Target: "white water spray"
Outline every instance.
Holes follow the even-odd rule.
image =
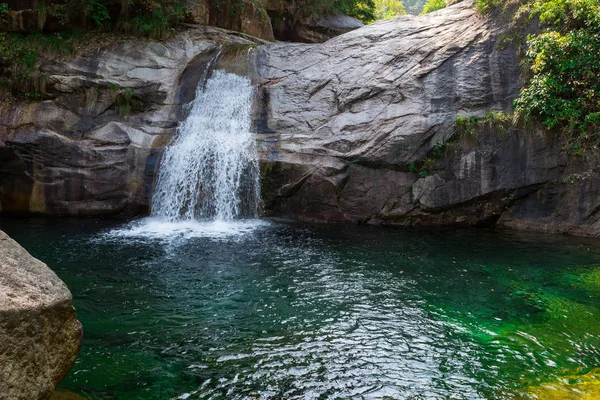
[[[216,69],[204,87],[201,83],[197,88],[195,100],[191,104],[189,115],[179,128],[174,142],[167,148],[163,157],[152,202],[152,216],[172,222],[198,220],[228,221],[242,217],[251,218],[258,216],[259,183],[258,162],[253,143],[253,135],[250,131],[253,88],[248,78]]]
[[[178,129],[175,139],[165,151],[159,171],[153,196],[151,217],[136,221],[121,229],[112,230],[106,236],[110,238],[129,239],[157,239],[169,241],[199,237],[218,239],[247,234],[268,223],[256,219],[259,207],[259,177],[258,160],[251,131],[251,106],[254,91],[250,79],[216,69],[204,85],[202,80],[196,91],[196,98],[190,105],[188,116]]]

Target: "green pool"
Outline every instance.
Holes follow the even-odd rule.
[[[339,225],[329,226],[250,222],[232,227],[185,227],[168,235],[145,222],[127,226],[117,221],[85,219],[3,219],[0,227],[47,264],[69,285],[84,331],[84,345],[77,362],[60,387],[91,399],[474,399],[553,398],[594,399],[600,396],[600,328],[600,240],[476,230],[421,230]]]

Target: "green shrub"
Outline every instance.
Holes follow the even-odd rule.
[[[6,16],[8,13],[9,8],[7,3],[0,3],[0,24],[3,24],[7,22]]]
[[[503,136],[513,124],[513,117],[501,112],[490,111],[484,117],[467,116],[458,116],[455,123],[455,131],[459,139],[462,139],[471,144],[472,144],[482,130],[487,129],[499,137]]]
[[[524,63],[528,71],[527,82],[515,103],[516,118],[521,121],[537,121],[548,128],[562,133],[566,139],[567,149],[573,153],[580,154],[587,148],[600,145],[600,98],[600,64],[597,59],[600,52],[600,0],[519,0],[521,7],[515,17],[514,35],[523,31],[522,21],[532,21],[534,17],[539,17],[542,33],[527,36],[527,49],[524,53]],[[504,2],[497,0],[476,0],[476,6],[482,13],[488,13],[500,7]]]
[[[528,6],[532,15],[538,15],[541,22],[553,28],[563,32],[578,29],[589,29],[593,31],[598,32],[600,28],[600,0],[533,0]]]
[[[93,27],[102,27],[107,25],[111,20],[108,7],[111,4],[105,0],[66,0],[65,4],[58,7],[54,7],[52,15],[60,20],[61,24],[67,27],[74,21],[79,20],[82,26],[88,26],[88,21],[93,22]]]
[[[184,20],[185,10],[180,0],[63,0],[47,2],[40,0],[35,0],[33,7],[39,31],[25,34],[19,33],[0,32],[0,88],[19,97],[34,98],[42,98],[46,93],[46,74],[40,71],[40,65],[52,58],[75,53],[75,42],[81,48],[89,48],[81,31],[67,27],[78,25],[94,39],[92,47],[111,39],[101,39],[102,35],[112,36],[111,31],[131,33],[159,40],[169,37]],[[42,34],[47,18],[51,15],[67,28],[62,31],[49,34]],[[0,2],[0,22],[6,22],[4,18],[8,11],[8,5]],[[92,30],[102,33],[94,34]]]
[[[351,16],[360,20],[364,23],[370,23],[376,20],[375,9],[375,4],[374,0],[299,0],[294,2],[289,2],[293,4],[292,9],[291,22],[295,23],[303,18],[313,16],[318,16],[330,14],[342,13]],[[239,1],[237,0],[228,0],[231,1]],[[227,1],[225,0],[217,0],[220,1]]]
[[[425,4],[422,12],[421,15],[429,13],[446,7],[447,5],[446,0],[427,0]]]
[[[107,6],[102,2],[97,0],[87,0],[85,3],[84,14],[92,20],[98,26],[102,26],[105,22],[110,20],[110,16],[108,12]]]
[[[549,129],[560,128],[572,138],[576,149],[586,145],[598,145],[600,127],[597,123],[600,106],[600,64],[597,59],[600,52],[600,36],[581,29],[564,34],[553,32],[546,33],[530,38],[526,58],[531,64],[532,77],[528,86],[524,88],[515,103],[517,114],[536,116]]]
[[[325,13],[329,12],[334,13],[343,13],[358,19],[365,23],[373,22],[376,18],[375,11],[375,5],[374,0],[322,0],[319,2],[326,5],[324,9]],[[318,2],[313,0],[313,3]]]
[[[523,88],[519,97],[515,102],[515,112],[522,117],[533,117],[549,129],[557,129],[566,136],[569,150],[579,155],[586,148],[600,145],[600,84],[600,64],[597,59],[600,52],[600,0],[534,0],[528,6],[532,16],[538,15],[542,24],[548,27],[548,31],[535,35],[529,36],[525,60],[530,67],[530,77],[527,86]]]
[[[72,42],[79,37],[78,33],[65,32],[48,35],[37,32],[25,35],[5,32],[0,34],[0,54],[2,58],[0,65],[0,86],[16,95],[31,98],[42,98],[46,93],[46,75],[38,70],[42,58],[52,58],[71,54],[75,51]]]
[[[500,6],[505,4],[506,3],[502,0],[476,0],[475,5],[476,9],[482,13],[482,14],[486,14],[499,7]]]
[[[133,18],[132,23],[134,33],[140,36],[145,36],[153,39],[160,40],[168,38],[173,32],[173,27],[177,26],[183,21],[185,14],[185,9],[181,4],[173,2],[161,5],[153,10],[150,14],[145,14],[139,15]]]
[[[180,0],[63,0],[66,2],[61,6],[54,7],[52,15],[60,19],[63,25],[68,26],[78,19],[83,26],[89,28],[101,28],[120,31],[158,39],[163,39],[170,36],[166,33],[181,24],[185,15],[185,9]]]

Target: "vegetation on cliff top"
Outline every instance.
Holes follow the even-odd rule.
[[[553,0],[549,1],[535,0],[529,7],[533,16],[539,16],[541,22],[547,29],[541,34],[529,36],[525,59],[530,67],[530,77],[528,85],[524,88],[515,103],[515,110],[518,115],[534,117],[549,129],[559,129],[567,136],[569,149],[576,154],[580,154],[586,148],[596,148],[600,143],[600,64],[597,59],[600,52],[600,0]]]
[[[514,17],[516,37],[522,37],[520,24],[531,22],[538,18],[540,26],[539,33],[528,35],[525,40],[526,48],[523,61],[527,71],[526,83],[515,103],[515,117],[519,120],[537,121],[547,128],[561,133],[565,140],[567,151],[574,154],[582,154],[584,150],[600,146],[600,64],[597,59],[600,52],[600,0],[516,0],[508,3],[498,0],[476,0],[476,8],[483,13],[500,12],[512,9],[517,11]],[[520,6],[510,8],[511,3]]]
[[[134,35],[159,40],[169,38],[186,18],[186,11],[181,0],[37,0],[32,5],[36,21],[34,28],[30,26],[25,29],[26,33],[14,32],[5,32],[17,23],[12,20],[15,16],[7,3],[0,3],[0,90],[11,93],[16,96],[32,99],[42,98],[46,93],[46,75],[39,67],[46,60],[72,55],[82,48],[90,48],[90,43],[105,44],[118,39],[119,35]],[[367,23],[372,21],[406,14],[406,10],[401,0],[300,0],[295,6],[300,16],[317,15],[329,13],[344,13],[358,18]],[[243,14],[246,0],[219,0],[210,3],[217,8],[227,6],[228,13]],[[413,8],[425,0],[408,0]],[[251,0],[260,5],[260,0]]]
[[[26,33],[12,32],[0,32],[0,89],[22,98],[37,99],[46,95],[46,74],[39,69],[43,61],[72,55],[79,49],[87,49],[101,46],[116,40],[118,36],[131,35],[160,39],[168,38],[184,20],[185,10],[179,0],[70,0],[47,2],[39,0],[33,4],[38,26],[34,30]],[[0,26],[7,27],[14,23],[7,4],[3,2],[0,6]],[[50,19],[55,25],[50,33],[46,30]]]
[[[309,3],[304,7],[307,9],[314,9],[315,5],[331,3],[330,6],[318,12],[319,14],[330,13],[343,13],[356,18],[366,23],[376,20],[375,9],[375,0],[310,0]]]
[[[390,18],[407,14],[405,4],[400,0],[305,0],[297,3],[297,7],[305,14],[317,15],[331,13],[342,13],[358,19],[367,24],[378,20]]]
[[[402,15],[406,15],[407,11],[404,4],[397,0],[375,0],[375,16],[377,20],[385,19],[394,17]]]
[[[426,14],[446,7],[447,5],[446,0],[427,0],[425,4],[421,14]]]

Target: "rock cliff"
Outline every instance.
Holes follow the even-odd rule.
[[[331,222],[345,221],[413,225],[469,225],[488,224],[550,232],[600,235],[598,157],[593,152],[584,158],[567,157],[551,134],[523,128],[481,129],[477,136],[464,141],[456,131],[456,117],[484,116],[491,111],[509,113],[521,86],[519,61],[514,48],[503,40],[505,30],[476,13],[470,1],[465,1],[422,17],[409,16],[378,22],[319,44],[265,43],[250,37],[213,28],[193,27],[162,43],[128,40],[61,64],[47,66],[53,98],[40,102],[8,105],[0,116],[0,207],[6,211],[24,211],[55,214],[101,214],[146,212],[160,154],[170,139],[208,63],[227,45],[237,56],[221,55],[220,67],[251,74],[258,87],[254,116],[262,167],[265,214],[276,217]],[[119,114],[119,98],[128,94],[132,109],[128,115]]]
[[[30,255],[20,246],[0,230],[0,400],[20,400],[45,399],[49,398],[54,388],[71,368],[79,352],[82,339],[82,328],[77,318],[73,307],[71,294],[64,283],[44,264]]]
[[[0,117],[0,211],[31,212],[50,214],[91,215],[120,213],[135,214],[147,209],[153,181],[160,155],[173,134],[182,114],[182,106],[193,98],[197,84],[206,66],[223,45],[244,46],[262,42],[216,28],[201,27],[191,29],[164,43],[141,40],[127,40],[67,62],[50,65],[46,68],[53,98],[44,101],[4,104]],[[120,102],[126,102],[133,109],[124,116],[119,108]]]
[[[600,206],[597,155],[588,155],[587,159],[567,158],[550,133],[527,129],[509,129],[499,134],[492,129],[481,129],[473,144],[459,140],[455,127],[458,116],[484,116],[491,111],[509,113],[522,84],[515,48],[501,42],[505,31],[477,13],[468,0],[423,17],[406,17],[379,22],[333,39],[321,45],[270,45],[260,49],[261,103],[263,107],[260,140],[265,181],[263,195],[269,215],[316,221],[347,221],[412,225],[470,225],[489,224],[548,232],[566,232],[590,235],[599,235],[598,211]]]

